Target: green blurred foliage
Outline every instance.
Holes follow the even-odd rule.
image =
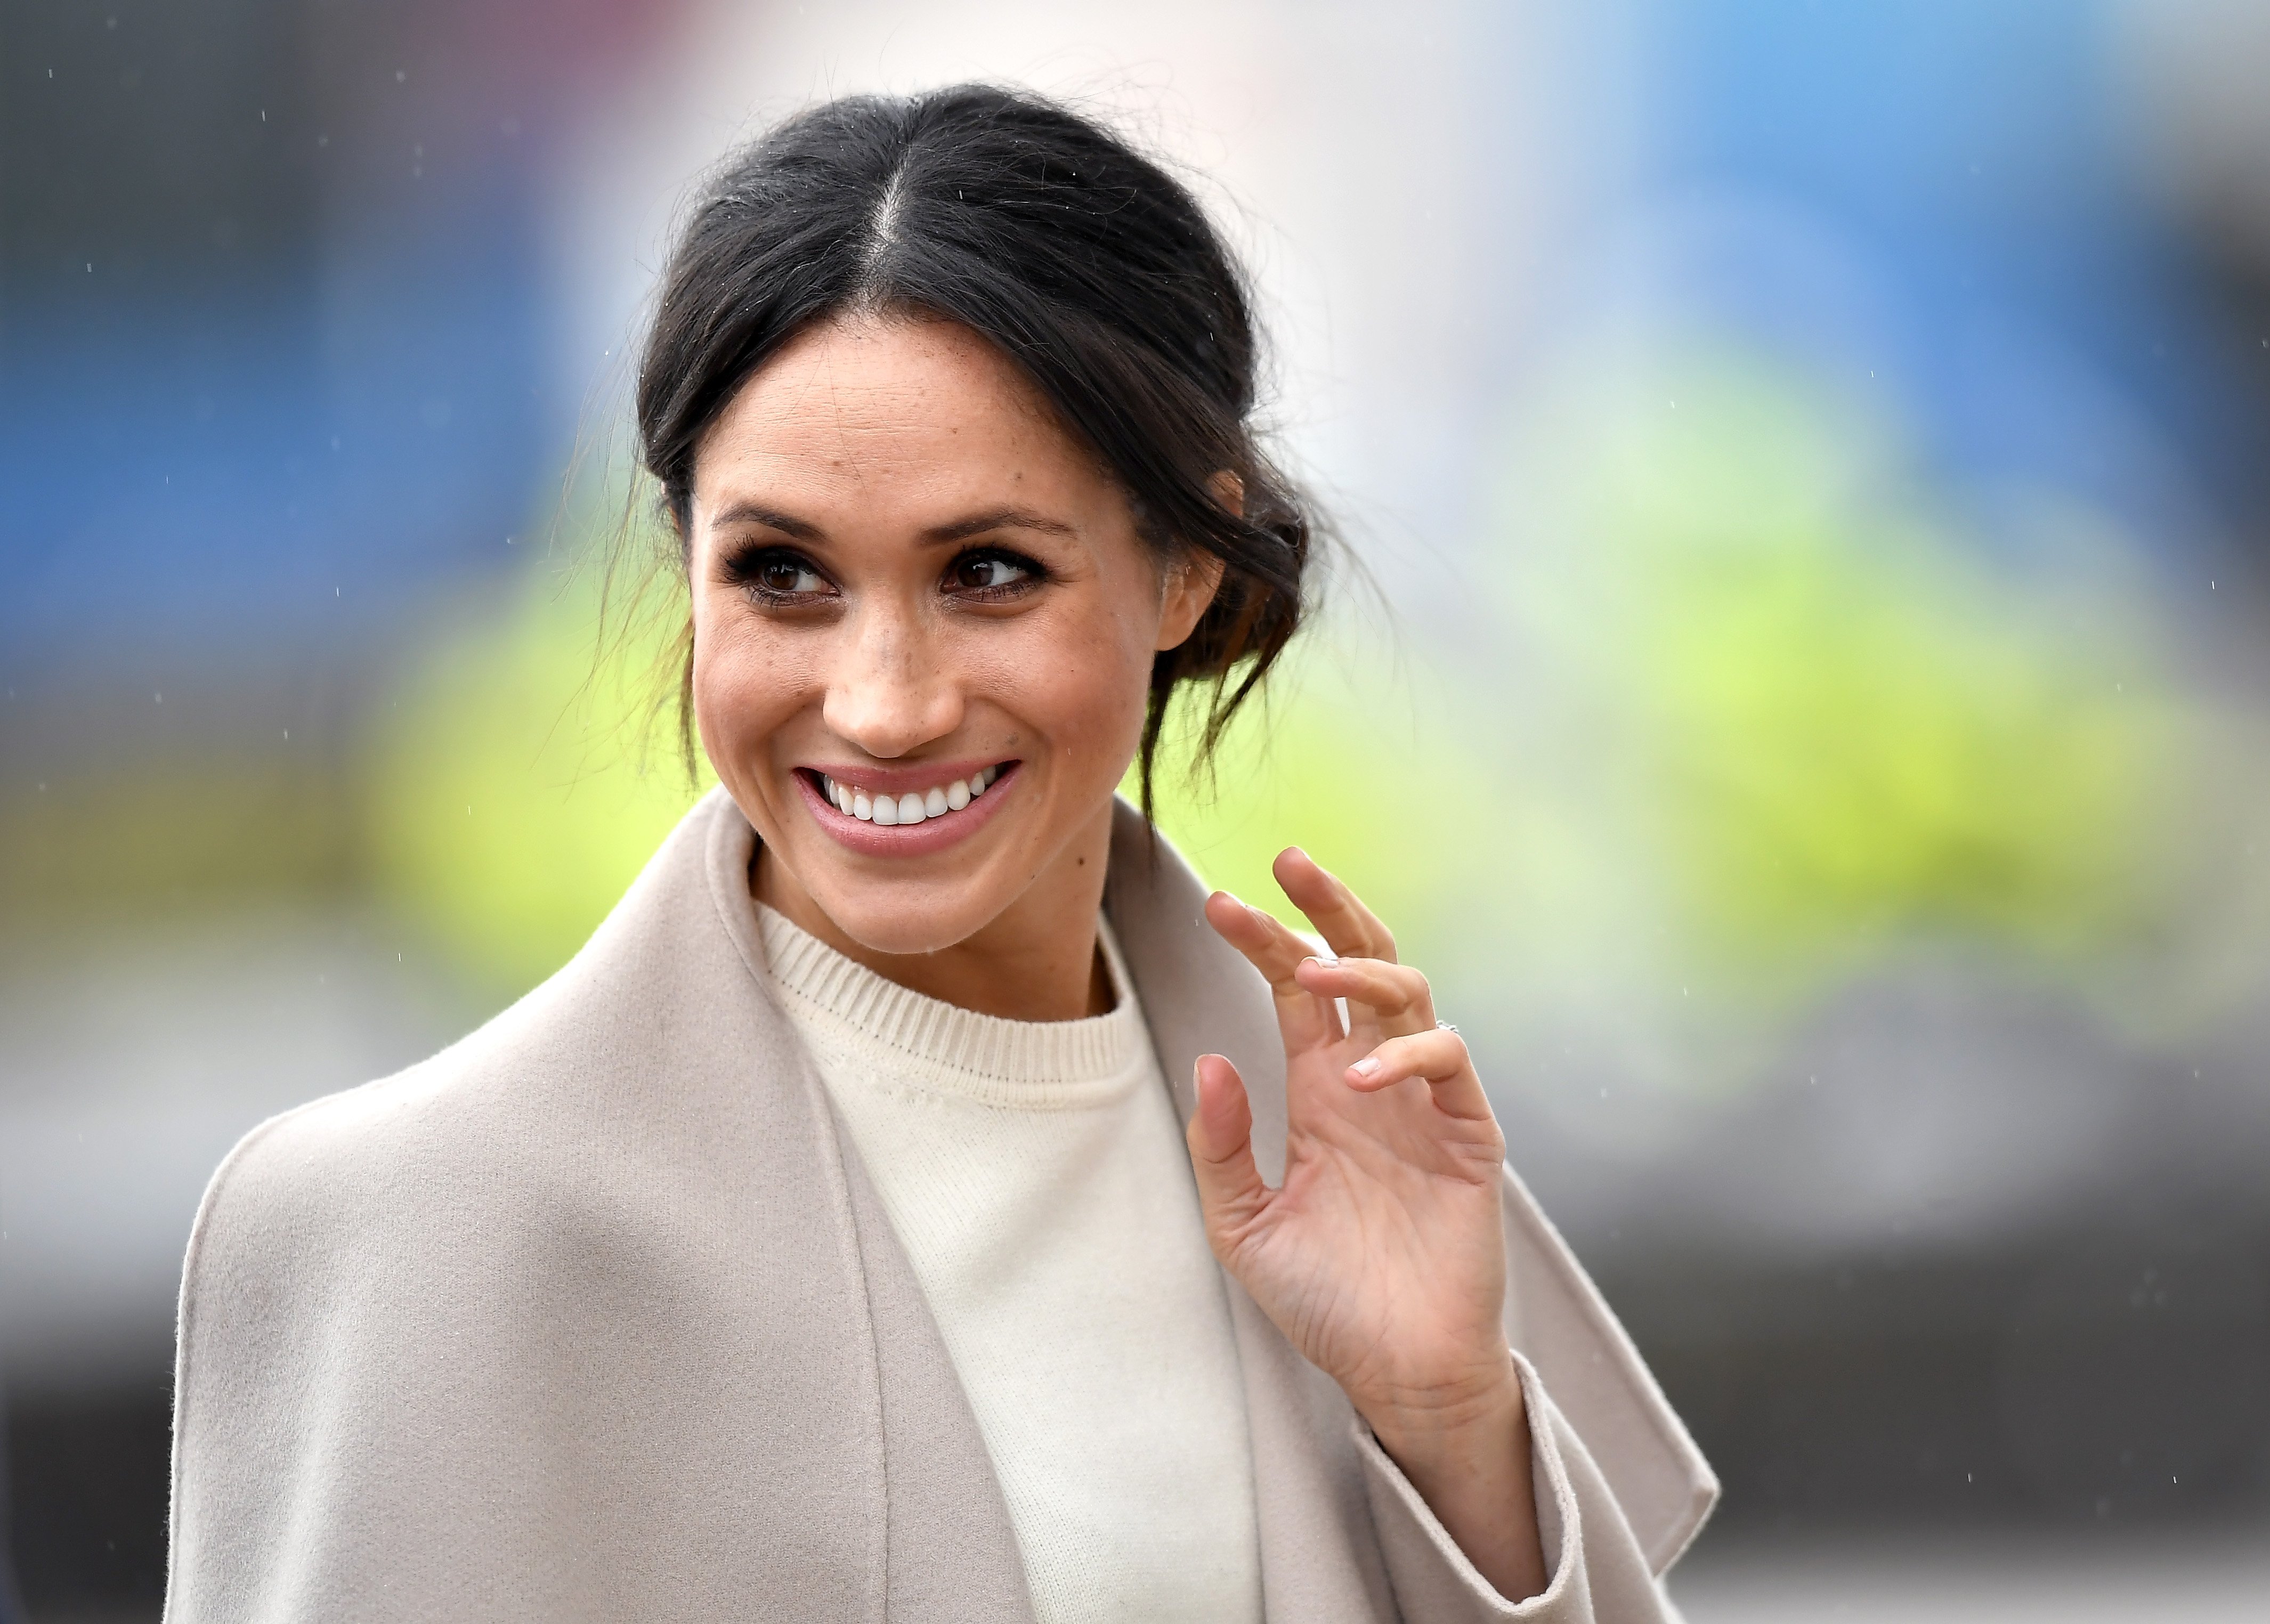
[[[1697,951],[1732,975],[1809,982],[1909,933],[1946,934],[2068,962],[2112,950],[2165,922],[2186,794],[2198,779],[2186,705],[2155,645],[2150,594],[2106,524],[2044,495],[1996,505],[1999,530],[1985,533],[1915,485],[1912,459],[1889,424],[1752,357],[1702,353],[1643,389],[1562,416],[1524,465],[1559,471],[1546,497],[1556,528],[1551,557],[1512,560],[1506,582],[1510,611],[1569,673],[1601,746],[1629,762],[1624,788],[1677,917]]]
[[[1339,614],[1310,630],[1232,725],[1210,768],[1192,762],[1203,700],[1194,692],[1170,719],[1154,782],[1159,826],[1209,881],[1307,930],[1274,881],[1271,864],[1287,847],[1297,844],[1348,883],[1400,938],[1472,934],[1470,907],[1495,854],[1521,847],[1504,827],[1503,771],[1463,742],[1438,671],[1408,664],[1393,630]],[[1131,772],[1123,791],[1134,799],[1139,790]]]
[[[424,649],[380,718],[371,753],[367,800],[374,879],[382,895],[426,929],[478,988],[493,997],[515,997],[566,962],[605,916],[700,791],[676,748],[666,667],[677,626],[666,604],[631,606],[627,613],[603,617],[599,574],[531,569],[505,602],[469,616]]]

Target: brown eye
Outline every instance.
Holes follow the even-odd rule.
[[[743,576],[761,596],[769,598],[805,597],[827,592],[830,583],[806,560],[790,553],[776,552],[764,555]]]
[[[980,552],[965,554],[956,559],[948,568],[948,585],[955,590],[979,593],[992,592],[1019,586],[1034,578],[1035,572],[1032,566],[1010,555],[994,552]]]

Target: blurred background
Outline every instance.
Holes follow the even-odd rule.
[[[1162,820],[1213,879],[1267,901],[1266,856],[1299,840],[1370,895],[1479,1049],[1521,1169],[1596,1273],[1726,1481],[1727,1499],[1676,1586],[1693,1620],[2259,1618],[2270,1589],[2270,11],[2251,0],[1558,0],[877,4],[737,0],[0,1],[0,1383],[8,1554],[0,1617],[154,1619],[162,1582],[172,1301],[196,1199],[226,1147],[266,1114],[402,1066],[472,1027],[566,959],[694,794],[651,699],[668,595],[602,638],[595,551],[636,503],[622,438],[627,350],[686,183],[764,122],[830,93],[1009,77],[1109,115],[1192,177],[1251,261],[1277,345],[1271,415],[1287,457],[1339,515],[1346,555],[1308,649],[1234,738],[1216,788],[1169,774]]]

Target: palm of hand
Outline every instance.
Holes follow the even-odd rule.
[[[1393,940],[1346,887],[1296,851],[1278,862],[1278,879],[1340,958],[1326,962],[1286,927],[1220,893],[1208,901],[1208,920],[1271,981],[1287,1051],[1288,1126],[1284,1185],[1268,1190],[1251,1161],[1250,1112],[1233,1066],[1220,1056],[1203,1059],[1191,1142],[1211,1241],[1223,1263],[1307,1359],[1334,1377],[1369,1420],[1444,1414],[1495,1393],[1510,1368],[1501,1317],[1505,1284],[1499,1186],[1504,1144],[1460,1037],[1436,1024],[1424,976],[1393,961]],[[1349,1020],[1344,1030],[1337,1001],[1346,998]]]

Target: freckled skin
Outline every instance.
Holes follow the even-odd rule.
[[[1137,535],[1127,501],[1089,452],[1065,434],[1020,372],[969,330],[944,322],[865,317],[822,323],[790,344],[744,387],[704,440],[696,460],[689,555],[694,614],[695,714],[711,763],[763,841],[753,885],[764,901],[891,980],[966,1007],[1024,1019],[1071,1019],[1098,1005],[1094,938],[1115,789],[1138,747],[1152,655],[1186,638],[1211,597],[1217,572],[1177,562],[1164,569]],[[820,828],[792,777],[797,768],[971,760],[1020,762],[999,810],[959,844],[924,856],[851,853]],[[827,575],[839,596],[825,607],[787,612],[760,603],[726,566],[753,541],[796,548]],[[958,552],[996,543],[1034,560],[1048,578],[1017,598],[979,605],[941,590],[941,575]],[[1009,507],[1045,517],[1067,533],[1015,527],[940,546],[925,531]],[[813,526],[817,538],[791,538],[731,511],[749,503]]]

